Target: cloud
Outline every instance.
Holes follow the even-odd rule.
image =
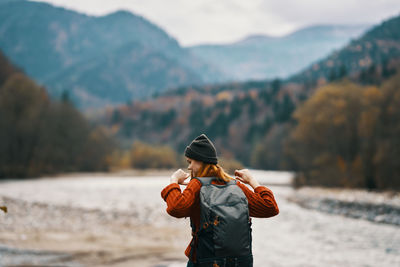
[[[333,1],[307,0],[284,0],[280,1],[272,0],[251,0],[247,1],[239,0],[145,0],[115,0],[111,1],[89,0],[46,0],[44,1],[93,15],[103,15],[121,9],[125,9],[142,16],[156,24],[165,30],[182,44],[187,45],[202,43],[222,43],[231,42],[252,34],[284,35],[301,27],[316,24],[351,24],[378,23],[391,16],[398,15],[400,10],[400,0],[379,0],[374,1],[356,0],[339,0]]]
[[[373,23],[377,23],[393,15],[399,14],[400,8],[400,1],[396,0],[365,1],[355,0],[318,1],[312,0],[304,0],[300,1],[294,0],[286,0],[284,1],[263,1],[261,9],[265,12],[270,12],[278,14],[281,19],[288,22],[299,24],[324,23],[356,24]]]

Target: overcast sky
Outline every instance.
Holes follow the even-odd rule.
[[[103,15],[121,9],[125,9],[142,16],[161,27],[169,34],[178,40],[180,44],[184,46],[196,44],[211,43],[229,43],[253,34],[266,34],[276,36],[281,36],[303,27],[315,24],[374,24],[379,23],[388,18],[400,14],[400,0],[338,0],[332,1],[310,0],[106,0],[43,0],[39,2],[48,2],[57,6],[61,6],[91,15]]]

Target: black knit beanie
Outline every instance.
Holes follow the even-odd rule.
[[[213,144],[208,138],[205,134],[201,134],[201,135],[194,139],[189,146],[186,147],[185,152],[185,156],[189,157],[189,158],[201,161],[207,163],[217,164],[218,162],[216,154],[216,150]]]

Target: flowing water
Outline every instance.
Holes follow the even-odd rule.
[[[279,215],[265,219],[253,218],[253,244],[254,266],[258,267],[269,266],[332,266],[371,267],[380,266],[385,267],[400,266],[400,228],[396,226],[343,217],[305,209],[292,202],[287,201],[286,197],[293,193],[293,189],[289,185],[293,174],[284,172],[251,171],[262,184],[266,184],[274,192],[280,211]],[[107,174],[93,176],[45,178],[34,180],[15,181],[11,180],[0,184],[0,195],[35,202],[89,209],[116,210],[123,212],[137,212],[136,220],[140,223],[161,227],[172,223],[178,227],[189,227],[189,220],[171,218],[165,211],[166,205],[160,195],[161,190],[169,183],[169,178],[164,176],[142,177],[125,177]],[[152,266],[186,266],[184,261],[172,263],[162,263]],[[182,240],[182,253],[189,240],[189,236],[187,240]]]

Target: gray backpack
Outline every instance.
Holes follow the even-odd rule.
[[[200,190],[200,227],[196,237],[197,239],[196,254],[197,262],[202,266],[213,266],[205,263],[210,263],[223,262],[230,259],[234,259],[237,261],[244,258],[247,262],[250,256],[252,264],[252,251],[251,244],[252,240],[251,233],[251,220],[249,216],[248,203],[247,199],[241,188],[237,186],[235,179],[223,185],[210,184],[215,179],[219,179],[216,177],[194,177],[201,182],[202,186]],[[239,266],[253,266],[249,263]],[[193,223],[191,222],[193,232],[195,231]],[[192,244],[192,251],[195,244]]]

